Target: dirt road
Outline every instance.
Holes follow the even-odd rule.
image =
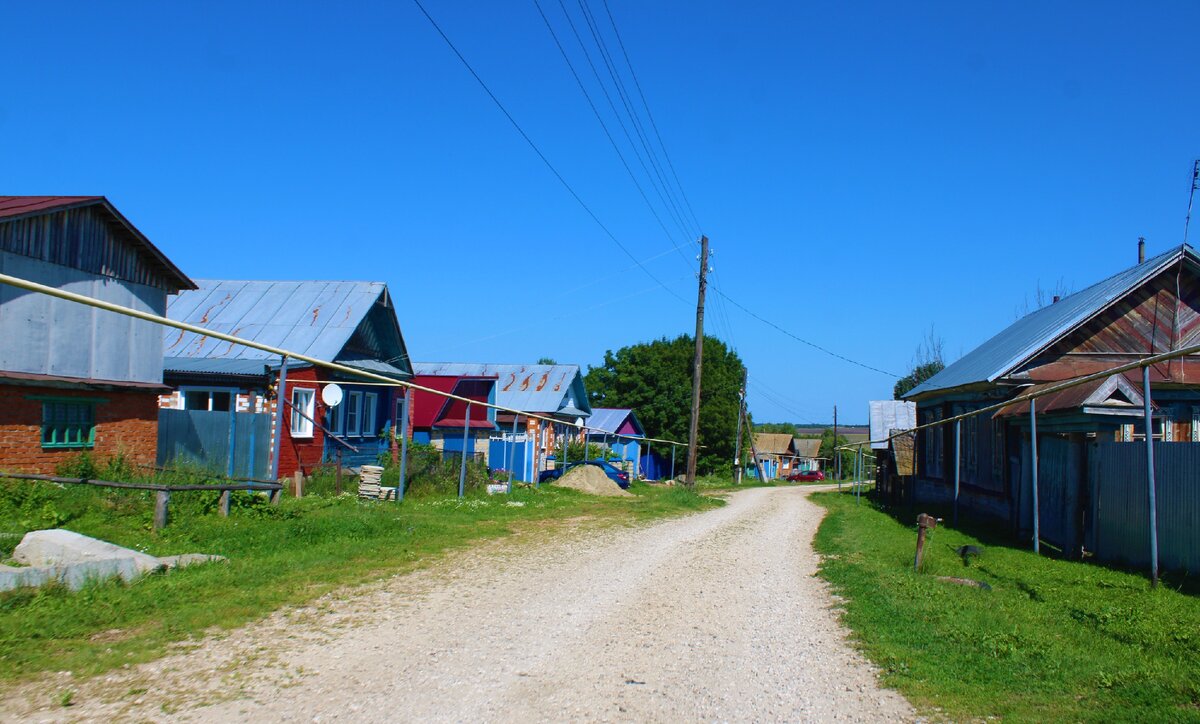
[[[914,715],[900,695],[880,689],[869,666],[847,645],[826,588],[814,575],[817,560],[809,545],[822,513],[799,487],[741,490],[722,509],[638,528],[609,529],[453,557],[448,565],[407,575],[301,610],[287,611],[191,650],[78,687],[77,704],[68,709],[32,708],[10,698],[0,707],[0,719],[165,719],[207,721],[695,721],[905,720]]]

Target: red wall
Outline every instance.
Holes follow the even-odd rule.
[[[42,400],[30,398],[36,396],[68,398],[76,397],[107,400],[95,406],[95,446],[87,451],[101,461],[120,452],[138,464],[153,465],[156,459],[157,439],[158,392],[142,391],[101,391],[12,385],[0,383],[0,469],[37,474],[53,474],[57,465],[80,454],[86,449],[42,449],[41,442]]]
[[[283,404],[281,417],[282,425],[282,440],[279,470],[279,477],[290,477],[301,467],[306,475],[312,473],[312,468],[320,463],[324,448],[324,431],[314,426],[312,438],[301,438],[293,439],[291,435],[291,404]],[[315,389],[315,412],[313,419],[320,422],[324,421],[325,409],[320,397],[320,385],[316,368],[288,371],[286,390],[279,390],[279,397],[290,403],[293,389],[300,387]]]

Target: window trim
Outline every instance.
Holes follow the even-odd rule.
[[[60,450],[65,449],[93,449],[95,445],[96,427],[96,400],[83,398],[41,398],[42,406],[42,415],[40,435],[40,446],[44,449]],[[72,406],[86,411],[86,417],[78,422],[72,423],[65,420],[59,421],[48,421],[47,411],[56,405]],[[64,441],[54,439],[47,442],[47,429],[54,429],[53,437],[57,437],[58,428],[62,428]],[[70,433],[72,428],[78,428],[76,439],[72,441]],[[86,436],[82,433],[86,430]]]
[[[179,386],[181,409],[202,409],[208,411],[213,411],[213,393],[229,394],[230,398],[230,406],[232,410],[236,411],[238,402],[238,397],[241,393],[241,389],[234,387],[204,386]],[[205,408],[191,408],[187,407],[187,394],[203,392],[208,393],[208,406]],[[220,412],[227,412],[230,410],[223,410]]]
[[[362,415],[362,391],[348,391],[344,401],[347,406],[345,414],[345,435],[348,437],[361,437]],[[353,415],[353,427],[351,424],[351,415]]]
[[[370,392],[366,392],[364,395],[362,422],[367,424],[359,425],[364,429],[362,433],[362,437],[374,437],[377,431],[375,428],[378,415],[378,393]]]
[[[291,438],[298,438],[311,439],[314,435],[314,427],[311,420],[301,416],[300,411],[309,418],[314,418],[316,389],[314,388],[296,386],[292,390],[291,400],[290,433]],[[303,402],[298,401],[298,397],[308,398]]]

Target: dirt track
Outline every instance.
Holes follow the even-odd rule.
[[[283,612],[190,651],[78,686],[77,704],[66,710],[11,693],[0,707],[0,719],[157,719],[213,721],[487,721],[904,720],[914,715],[901,696],[878,687],[871,668],[847,645],[826,587],[814,575],[817,560],[809,545],[822,513],[801,488],[763,488],[738,492],[723,509],[647,526],[571,534],[544,545],[521,545],[452,557],[445,566],[402,576],[303,609]]]

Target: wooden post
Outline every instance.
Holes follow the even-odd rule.
[[[1030,400],[1030,419],[1031,423],[1032,495],[1033,543],[1033,550],[1036,554],[1040,552],[1039,511],[1038,490],[1038,440],[1036,422],[1036,397]]]
[[[914,560],[914,571],[918,573],[923,561],[923,551],[926,538],[926,531],[936,528],[937,523],[937,519],[927,514],[923,513],[917,516],[918,534],[915,557]]]
[[[168,510],[170,494],[168,490],[158,490],[156,496],[156,500],[153,524],[154,530],[159,530],[163,528],[167,525],[169,519]]]
[[[404,398],[401,433],[401,442],[400,463],[397,497],[397,503],[403,500],[406,484],[408,453],[409,427],[411,395],[411,388],[406,386]]]
[[[337,448],[336,457],[336,464],[337,468],[335,476],[335,495],[340,496],[342,492],[342,449],[339,443]]]
[[[953,524],[957,529],[958,523],[960,487],[961,461],[961,420],[955,421],[955,461],[954,484],[953,520]]]
[[[219,502],[219,514],[224,517],[228,517],[230,512],[231,496],[231,491],[227,490],[221,491]]]
[[[294,493],[296,498],[303,498],[304,477],[301,470],[296,470],[293,477],[294,481]]]
[[[466,464],[467,452],[468,435],[470,431],[470,420],[471,404],[467,402],[464,423],[464,430],[462,442],[462,447],[458,493],[459,498],[463,498],[465,491]]]
[[[699,412],[700,408],[704,330],[704,313],[708,259],[708,239],[703,234],[700,239],[701,247],[697,311],[691,411],[688,444],[688,454],[685,484],[689,487],[694,487],[697,463]]]

